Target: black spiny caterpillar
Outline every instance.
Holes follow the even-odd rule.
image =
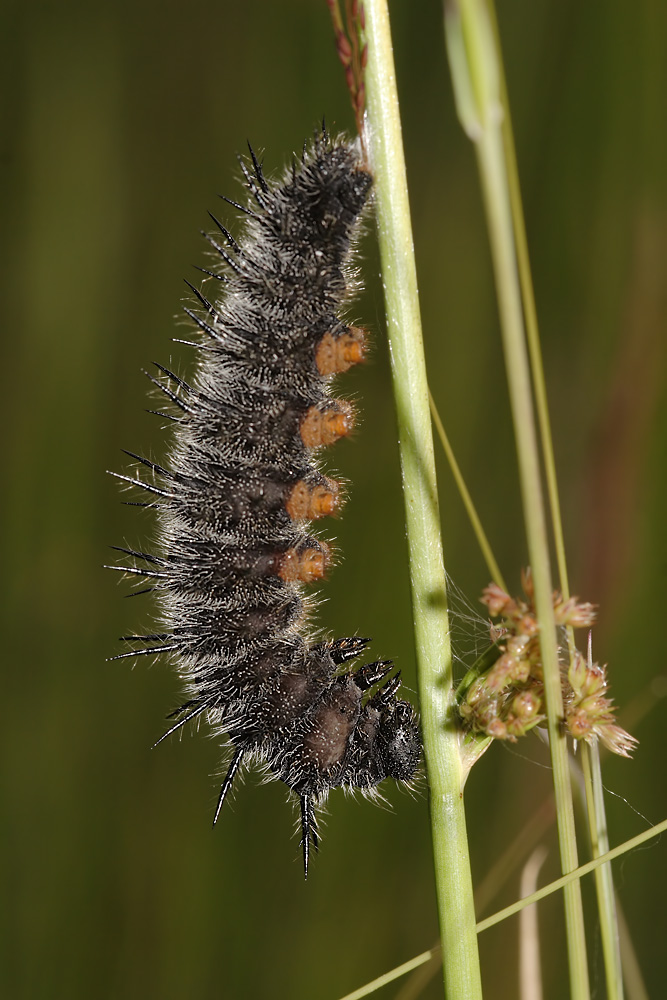
[[[310,845],[319,845],[315,809],[335,786],[349,786],[371,793],[386,776],[408,782],[414,775],[421,755],[418,728],[411,704],[397,699],[399,675],[386,679],[393,664],[382,660],[353,669],[341,666],[359,655],[369,640],[353,637],[311,643],[308,633],[304,585],[324,576],[328,558],[327,544],[309,533],[307,522],[333,512],[338,504],[339,485],[320,472],[315,456],[320,448],[349,433],[353,422],[351,405],[330,395],[330,379],[364,357],[364,331],[345,325],[338,315],[348,296],[348,263],[356,230],[373,182],[358,145],[330,139],[324,129],[279,186],[270,186],[252,150],[251,165],[241,164],[252,201],[247,208],[231,202],[247,216],[246,234],[239,242],[214,218],[223,239],[210,241],[227,273],[205,272],[225,289],[213,303],[194,288],[198,308],[185,310],[202,332],[196,373],[190,384],[158,365],[166,380],[152,379],[170,401],[176,433],[166,467],[128,453],[153,472],[152,482],[120,475],[152,495],[147,505],[158,509],[160,542],[158,554],[119,549],[144,564],[113,567],[146,579],[158,596],[164,629],[159,634],[125,637],[146,645],[122,656],[167,653],[184,682],[188,699],[174,715],[177,720],[165,736],[200,715],[231,744],[233,756],[220,793],[214,823],[241,763],[259,762],[271,777],[282,780],[300,800],[304,867],[307,876]]]

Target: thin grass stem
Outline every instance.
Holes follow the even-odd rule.
[[[519,993],[522,998],[530,998],[530,1000],[543,1000],[543,981],[540,952],[540,939],[537,903],[522,909],[519,915]],[[548,854],[547,849],[540,844],[530,855],[522,870],[520,889],[522,895],[528,895],[536,889],[540,873]]]
[[[536,409],[542,449],[560,588],[565,598],[569,598],[569,587],[563,530],[550,419],[536,307],[521,194],[511,115],[503,62],[498,59],[498,72],[500,95],[503,111],[501,126],[516,252],[517,265],[522,297],[527,341],[534,387]],[[489,0],[488,5],[496,49],[500,53],[500,40],[494,2]]]
[[[570,873],[552,882],[526,897],[517,901],[485,919],[477,922],[477,934],[520,912],[524,907],[529,906],[564,888],[574,880],[578,880],[588,874],[639,847],[651,839],[667,831],[667,818],[657,824]],[[341,999],[342,1000],[358,1000],[374,992],[382,986],[425,964],[436,956],[439,949],[433,948],[413,958]]]
[[[560,588],[565,600],[569,599],[570,593],[565,544],[544,370],[519,178],[515,144],[503,60],[498,58],[498,72],[503,115],[501,125],[518,268],[535,400]],[[618,928],[611,869],[607,866],[596,873],[596,890],[604,956],[607,993],[610,1000],[621,1000],[623,991]],[[594,747],[582,746],[582,758],[585,774],[585,796],[593,856],[607,849],[605,804],[597,743]],[[501,51],[497,17],[493,0],[487,0],[497,53]],[[575,643],[573,629],[568,627],[567,632],[570,661],[574,654]],[[599,844],[596,832],[604,832],[603,842]]]
[[[501,572],[469,491],[466,484],[432,395],[429,389],[429,400],[432,418],[458,490],[492,580],[505,591],[507,589]]]
[[[640,846],[649,840],[667,831],[667,819],[666,819],[587,863],[536,891],[536,892],[516,902],[481,921],[477,925],[478,934],[520,911],[524,907],[540,900],[591,873],[600,867],[609,863]]]
[[[477,159],[487,221],[498,300],[510,400],[518,458],[520,484],[530,561],[533,574],[536,613],[540,624],[540,640],[562,870],[567,874],[576,868],[578,859],[566,739],[562,729],[563,706],[552,598],[552,586],[546,517],[541,484],[541,471],[519,281],[501,124],[503,112],[499,84],[500,50],[496,48],[488,10],[483,0],[459,0],[445,5],[446,40],[457,106],[464,130],[473,141]],[[589,990],[584,921],[580,885],[569,882],[564,895],[571,993],[573,1000],[588,1000]]]
[[[624,982],[629,1000],[649,1000],[649,995],[644,982],[641,970],[626,921],[620,904],[617,909],[620,944],[622,958]]]
[[[432,835],[446,996],[480,1000],[482,994],[471,876],[462,792],[463,774],[458,731],[446,724],[454,707],[446,589],[433,446],[407,186],[388,11],[386,0],[365,0],[365,40],[369,48],[365,80],[367,96],[367,146],[375,179],[375,200],[399,438],[406,516],[424,752],[429,782]]]
[[[623,1000],[623,979],[612,870],[609,863],[596,868],[595,877],[607,994],[608,1000]],[[590,744],[582,744],[581,757],[584,780],[588,822],[593,858],[609,852],[609,843],[603,796],[604,792],[601,775],[599,746],[597,740]]]
[[[361,987],[349,994],[345,995],[341,1000],[361,1000],[365,997],[370,995],[390,983],[423,965],[433,958],[436,953],[439,953],[440,949],[427,951],[393,969]]]

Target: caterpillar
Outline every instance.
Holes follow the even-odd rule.
[[[224,198],[245,216],[245,234],[238,240],[211,214],[219,236],[207,236],[220,266],[201,270],[222,289],[213,302],[188,282],[196,301],[184,310],[199,332],[196,370],[190,383],[158,363],[159,376],[147,375],[168,400],[169,412],[158,411],[174,424],[173,442],[166,465],[126,452],[149,476],[113,474],[150,495],[141,505],[157,509],[160,543],[155,553],[114,546],[130,558],[130,564],[110,567],[144,581],[157,596],[163,628],[157,633],[122,637],[134,647],[118,656],[167,655],[184,683],[187,701],[169,717],[175,720],[158,742],[200,716],[231,746],[231,760],[215,807],[214,826],[241,765],[259,763],[269,778],[283,781],[299,803],[304,874],[307,879],[310,851],[319,845],[317,811],[334,787],[355,788],[372,797],[384,777],[407,783],[415,776],[421,753],[417,719],[411,704],[396,697],[401,681],[390,660],[350,667],[371,640],[356,636],[319,640],[311,634],[306,586],[324,577],[331,558],[326,542],[311,533],[310,522],[335,512],[341,503],[341,485],[320,471],[320,450],[350,433],[355,418],[351,404],[331,394],[332,379],[364,358],[367,333],[339,318],[354,285],[350,262],[359,225],[371,192],[372,176],[362,157],[360,143],[331,138],[324,126],[279,184],[270,184],[252,147],[249,160],[239,158],[249,196],[246,206]]]

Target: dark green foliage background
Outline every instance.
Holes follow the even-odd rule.
[[[109,544],[150,538],[150,516],[123,506],[104,468],[123,469],[122,447],[160,456],[165,440],[157,419],[143,414],[147,385],[139,369],[155,359],[189,370],[188,349],[171,343],[189,264],[203,262],[207,207],[234,222],[215,194],[242,195],[234,155],[249,140],[266,150],[267,171],[276,173],[325,112],[334,129],[353,124],[323,2],[219,2],[11,3],[3,5],[1,151],[4,453],[2,815],[1,979],[6,997],[25,998],[265,997],[331,1000],[431,945],[437,933],[425,790],[414,799],[389,790],[394,812],[334,795],[322,852],[304,886],[292,812],[280,787],[247,782],[213,835],[210,828],[220,753],[203,735],[149,749],[180,696],[173,675],[162,665],[103,662],[119,648],[115,638],[151,621],[147,600],[122,601],[127,589],[101,570]],[[606,761],[611,841],[615,844],[665,816],[664,629],[667,422],[664,385],[667,222],[667,9],[657,0],[582,5],[571,0],[519,0],[499,6],[550,393],[574,591],[604,604],[595,642],[598,659],[609,662],[616,700],[645,712],[632,726],[641,742],[634,761]],[[473,153],[455,121],[438,2],[391,4],[430,378],[434,393],[504,570],[515,587],[525,554],[493,286]],[[395,433],[376,254],[371,227],[363,246],[366,291],[355,309],[374,332],[372,362],[345,378],[344,391],[359,398],[363,419],[358,435],[332,452],[331,463],[353,483],[344,518],[330,527],[344,558],[323,591],[320,621],[335,634],[372,634],[374,655],[394,657],[410,687],[415,686],[408,582]],[[478,882],[548,794],[549,774],[536,739],[493,749],[472,773],[466,792],[474,876]],[[667,929],[665,844],[628,856],[614,871],[650,996],[662,996]],[[443,462],[439,466],[447,568],[472,603],[488,578]],[[481,938],[486,995],[494,1000],[517,996],[517,922],[511,921]],[[560,900],[540,908],[547,997],[566,996]],[[599,941],[591,908],[589,945],[598,997],[603,995]],[[517,897],[518,872],[511,872],[491,909]],[[557,873],[552,835],[544,879]],[[439,996],[438,978],[424,995]]]

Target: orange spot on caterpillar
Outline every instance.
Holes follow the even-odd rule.
[[[350,327],[347,331],[337,336],[328,331],[316,347],[315,358],[318,371],[323,375],[342,373],[363,360],[366,352],[366,333],[362,328]]]
[[[345,401],[336,401],[324,409],[317,406],[311,406],[301,420],[300,431],[303,442],[306,447],[313,448],[332,444],[340,438],[349,435],[354,425],[354,417],[351,405]]]
[[[339,507],[339,485],[335,481],[328,479],[325,484],[310,485],[304,480],[300,480],[295,483],[286,501],[286,509],[291,519],[296,520],[305,519],[312,520],[333,514]]]
[[[298,582],[309,583],[322,578],[325,574],[329,560],[329,547],[320,542],[321,548],[289,549],[281,557],[278,567],[277,574],[284,582]]]

